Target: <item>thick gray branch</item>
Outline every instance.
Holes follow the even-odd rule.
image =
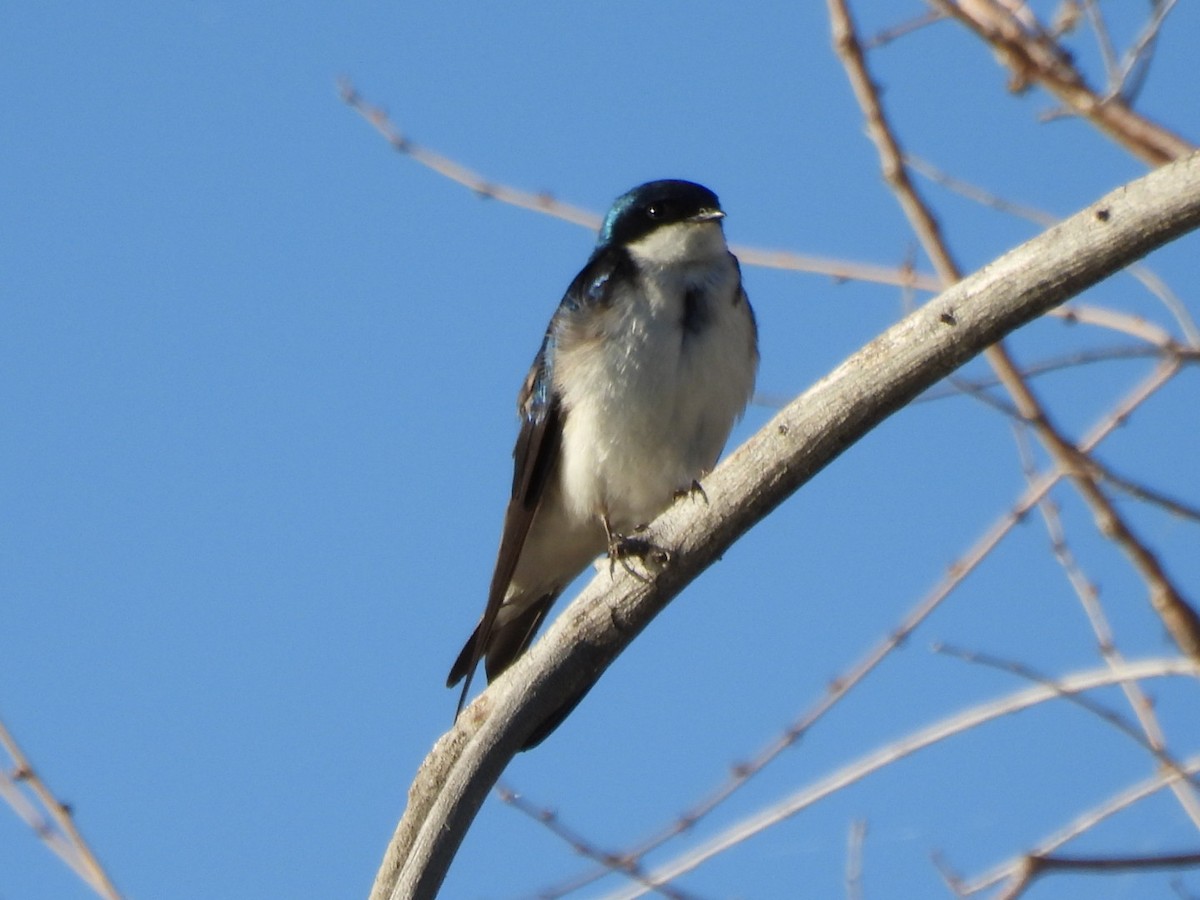
[[[618,569],[614,579],[605,571],[562,613],[540,641],[471,705],[428,755],[410,789],[408,807],[387,850],[371,896],[373,900],[434,897],[479,806],[506,765],[540,723],[592,686],[617,655],[681,590],[744,533],[847,448],[907,402],[1008,333],[1153,250],[1200,226],[1200,154],[1194,154],[1126,185],[963,280],[875,339],[785,408],[714,472],[704,485],[709,502],[679,502],[655,522],[646,537],[673,552],[671,563],[649,583],[642,583]]]

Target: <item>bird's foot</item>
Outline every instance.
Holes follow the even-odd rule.
[[[705,505],[708,505],[708,497],[701,483],[697,480],[693,480],[690,487],[675,492],[672,498],[676,501],[686,497],[694,499],[698,496],[704,501]]]
[[[607,520],[603,519],[607,538],[610,576],[615,575],[615,568],[618,562],[626,572],[643,583],[649,583],[656,574],[665,568],[671,557],[670,551],[644,538],[619,533],[613,530]],[[632,566],[630,560],[634,558],[641,560],[645,573],[639,571]],[[642,530],[646,526],[641,526],[638,530]]]

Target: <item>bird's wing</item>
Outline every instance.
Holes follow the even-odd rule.
[[[521,425],[514,450],[514,472],[512,494],[506,511],[499,551],[484,613],[473,636],[471,652],[462,655],[450,674],[450,685],[465,676],[458,711],[464,706],[475,669],[486,653],[494,624],[512,579],[561,445],[563,409],[554,385],[554,363],[560,327],[587,308],[607,302],[611,277],[619,261],[610,253],[597,253],[576,277],[563,298],[518,396],[518,407]]]
[[[519,394],[518,401],[521,424],[514,451],[514,474],[512,494],[506,510],[499,551],[484,613],[472,637],[470,653],[465,658],[465,672],[457,662],[450,675],[450,684],[466,676],[458,706],[460,712],[465,703],[474,672],[487,649],[495,621],[510,584],[536,512],[550,471],[557,457],[561,431],[560,404],[552,386],[554,340],[552,329],[547,334]]]

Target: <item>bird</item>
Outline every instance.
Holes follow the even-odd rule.
[[[607,551],[611,564],[638,540],[632,537],[682,495],[700,490],[700,480],[711,471],[753,393],[759,361],[757,322],[743,287],[739,263],[724,241],[724,212],[715,193],[695,182],[672,179],[643,183],[617,198],[603,221],[594,250],[561,299],[518,396],[519,431],[515,446],[513,484],[484,613],[450,669],[447,688],[464,681],[455,718],[465,705],[474,672],[481,660],[490,683],[529,647],[557,597],[591,562]]]

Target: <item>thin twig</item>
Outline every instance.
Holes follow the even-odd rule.
[[[357,112],[379,132],[397,152],[410,157],[416,162],[469,189],[481,197],[549,215],[595,231],[601,223],[601,217],[592,212],[558,200],[548,193],[535,193],[523,191],[490,181],[480,174],[442,155],[412,141],[393,124],[385,110],[367,102],[347,79],[339,81],[339,92],[343,101]]]
[[[1093,458],[1092,464],[1103,479],[1114,488],[1140,501],[1160,507],[1169,513],[1180,518],[1200,523],[1200,506],[1194,505],[1118,474],[1107,465]]]
[[[626,855],[613,853],[602,850],[578,832],[566,825],[554,810],[531,803],[521,793],[503,785],[497,785],[497,793],[502,802],[543,826],[554,835],[569,845],[573,851],[596,862],[611,872],[622,874],[644,884],[652,891],[675,900],[693,900],[696,895],[686,893],[669,885],[654,885],[646,881],[639,859]]]
[[[1160,659],[1131,663],[1118,673],[1108,670],[1095,670],[1068,676],[1052,685],[1039,685],[963,710],[868,753],[777,802],[750,815],[694,848],[655,869],[649,876],[651,884],[665,883],[695,869],[707,860],[789,818],[829,796],[904,758],[982,725],[1051,700],[1128,680],[1173,675],[1194,677],[1200,673],[1200,666],[1186,659]],[[648,887],[631,885],[605,896],[605,900],[630,900],[644,895]]]
[[[1083,0],[1083,7],[1099,46],[1105,71],[1108,88],[1108,96],[1114,96],[1120,93],[1121,74],[1116,52],[1110,33],[1096,0]]]
[[[847,900],[863,900],[864,896],[863,887],[863,860],[865,843],[868,827],[866,820],[855,820],[851,825],[848,837],[846,872],[845,876]]]
[[[1067,53],[1039,26],[1031,28],[1022,19],[992,0],[928,0],[934,8],[960,21],[986,42],[1012,74],[1012,90],[1020,90],[1031,83],[1038,83],[1078,115],[1087,119],[1105,134],[1151,165],[1160,165],[1188,154],[1196,148],[1191,142],[1133,110],[1119,96],[1107,100],[1090,87]]]
[[[1063,699],[1091,713],[1116,729],[1153,755],[1158,762],[1187,781],[1191,787],[1198,786],[1191,776],[1184,772],[1181,765],[1163,749],[1161,736],[1156,723],[1150,728],[1152,737],[1114,710],[1081,694],[1063,695]],[[939,642],[933,648],[935,652],[969,662],[1012,674],[1032,683],[1054,688],[1057,684],[1056,680],[1034,670],[1025,664],[978,651],[968,650]],[[1113,672],[1119,671],[1126,662],[1122,659],[1105,660]],[[1136,688],[1136,682],[1121,682],[1123,688]]]
[[[997,900],[1016,900],[1042,875],[1065,871],[1100,873],[1114,873],[1200,866],[1200,852],[1147,856],[1099,856],[1077,857],[1053,856],[1027,856],[1022,861],[1018,876],[997,896]]]
[[[1094,633],[1101,657],[1114,670],[1126,662],[1117,646],[1114,634],[1100,600],[1100,591],[1086,575],[1071,549],[1055,501],[1048,495],[1038,506],[1049,537],[1053,554],[1078,597]],[[1165,735],[1149,700],[1135,681],[1121,685],[1126,699],[1138,719],[1149,747],[1163,765],[1181,775],[1181,780],[1171,785],[1177,800],[1196,826],[1200,829],[1200,803],[1194,790],[1184,783],[1178,764],[1167,760]],[[1022,464],[1028,479],[1034,476],[1032,456],[1025,441],[1018,440],[1022,455]]]
[[[1157,325],[1148,321],[1142,317],[1095,305],[1072,303],[1051,311],[1046,317],[1061,319],[1065,324],[1084,324],[1116,331],[1140,339],[1166,353],[1178,353],[1184,350],[1169,332]]]
[[[931,9],[921,14],[879,31],[874,35],[864,41],[864,46],[868,49],[875,49],[884,46],[910,34],[946,19],[946,14],[940,11]]]
[[[75,824],[71,810],[67,805],[59,801],[33,767],[6,726],[0,720],[0,745],[13,764],[0,773],[0,794],[47,845],[57,855],[96,893],[107,900],[120,900],[120,896],[110,878]],[[19,789],[18,784],[27,787],[36,800],[36,808]]]
[[[1125,102],[1132,103],[1143,86],[1160,30],[1167,16],[1175,5],[1177,0],[1152,0],[1151,5],[1152,9],[1150,19],[1126,54],[1118,86],[1118,91]]]
[[[1180,776],[1173,772],[1160,771],[1148,778],[1134,784],[1078,816],[1064,827],[1045,838],[1027,852],[1004,863],[971,880],[963,880],[958,893],[962,896],[969,896],[995,887],[1018,876],[1025,859],[1031,856],[1046,856],[1120,812],[1149,797],[1178,780]],[[1200,772],[1200,754],[1185,760],[1181,766],[1184,773],[1193,776]]]
[[[559,200],[547,192],[536,193],[525,191],[494,181],[443,155],[414,142],[397,128],[383,109],[366,101],[350,82],[344,79],[338,84],[341,98],[380,133],[396,151],[482,197],[551,216],[594,231],[601,225],[601,215]],[[839,281],[862,281],[935,291],[939,282],[933,276],[906,269],[743,246],[734,244],[730,247],[744,265],[804,272],[826,276]]]
[[[1070,369],[1100,363],[1125,360],[1162,358],[1160,352],[1143,344],[1093,348],[1025,364],[1022,371],[1029,379]],[[937,386],[921,396],[913,403],[927,403],[959,397],[964,393],[980,392],[999,387],[999,380],[994,375],[975,377],[956,376],[953,386],[949,383]],[[787,401],[765,394],[754,397],[757,404],[779,409]],[[1200,354],[1189,351],[1183,356],[1186,361],[1200,362]],[[1016,417],[1015,409],[1009,406],[1012,416]]]
[[[924,158],[906,150],[903,157],[904,164],[928,180],[980,205],[1029,221],[1047,228],[1058,221],[1058,217],[1038,208],[1006,199],[986,189],[946,172]]]

